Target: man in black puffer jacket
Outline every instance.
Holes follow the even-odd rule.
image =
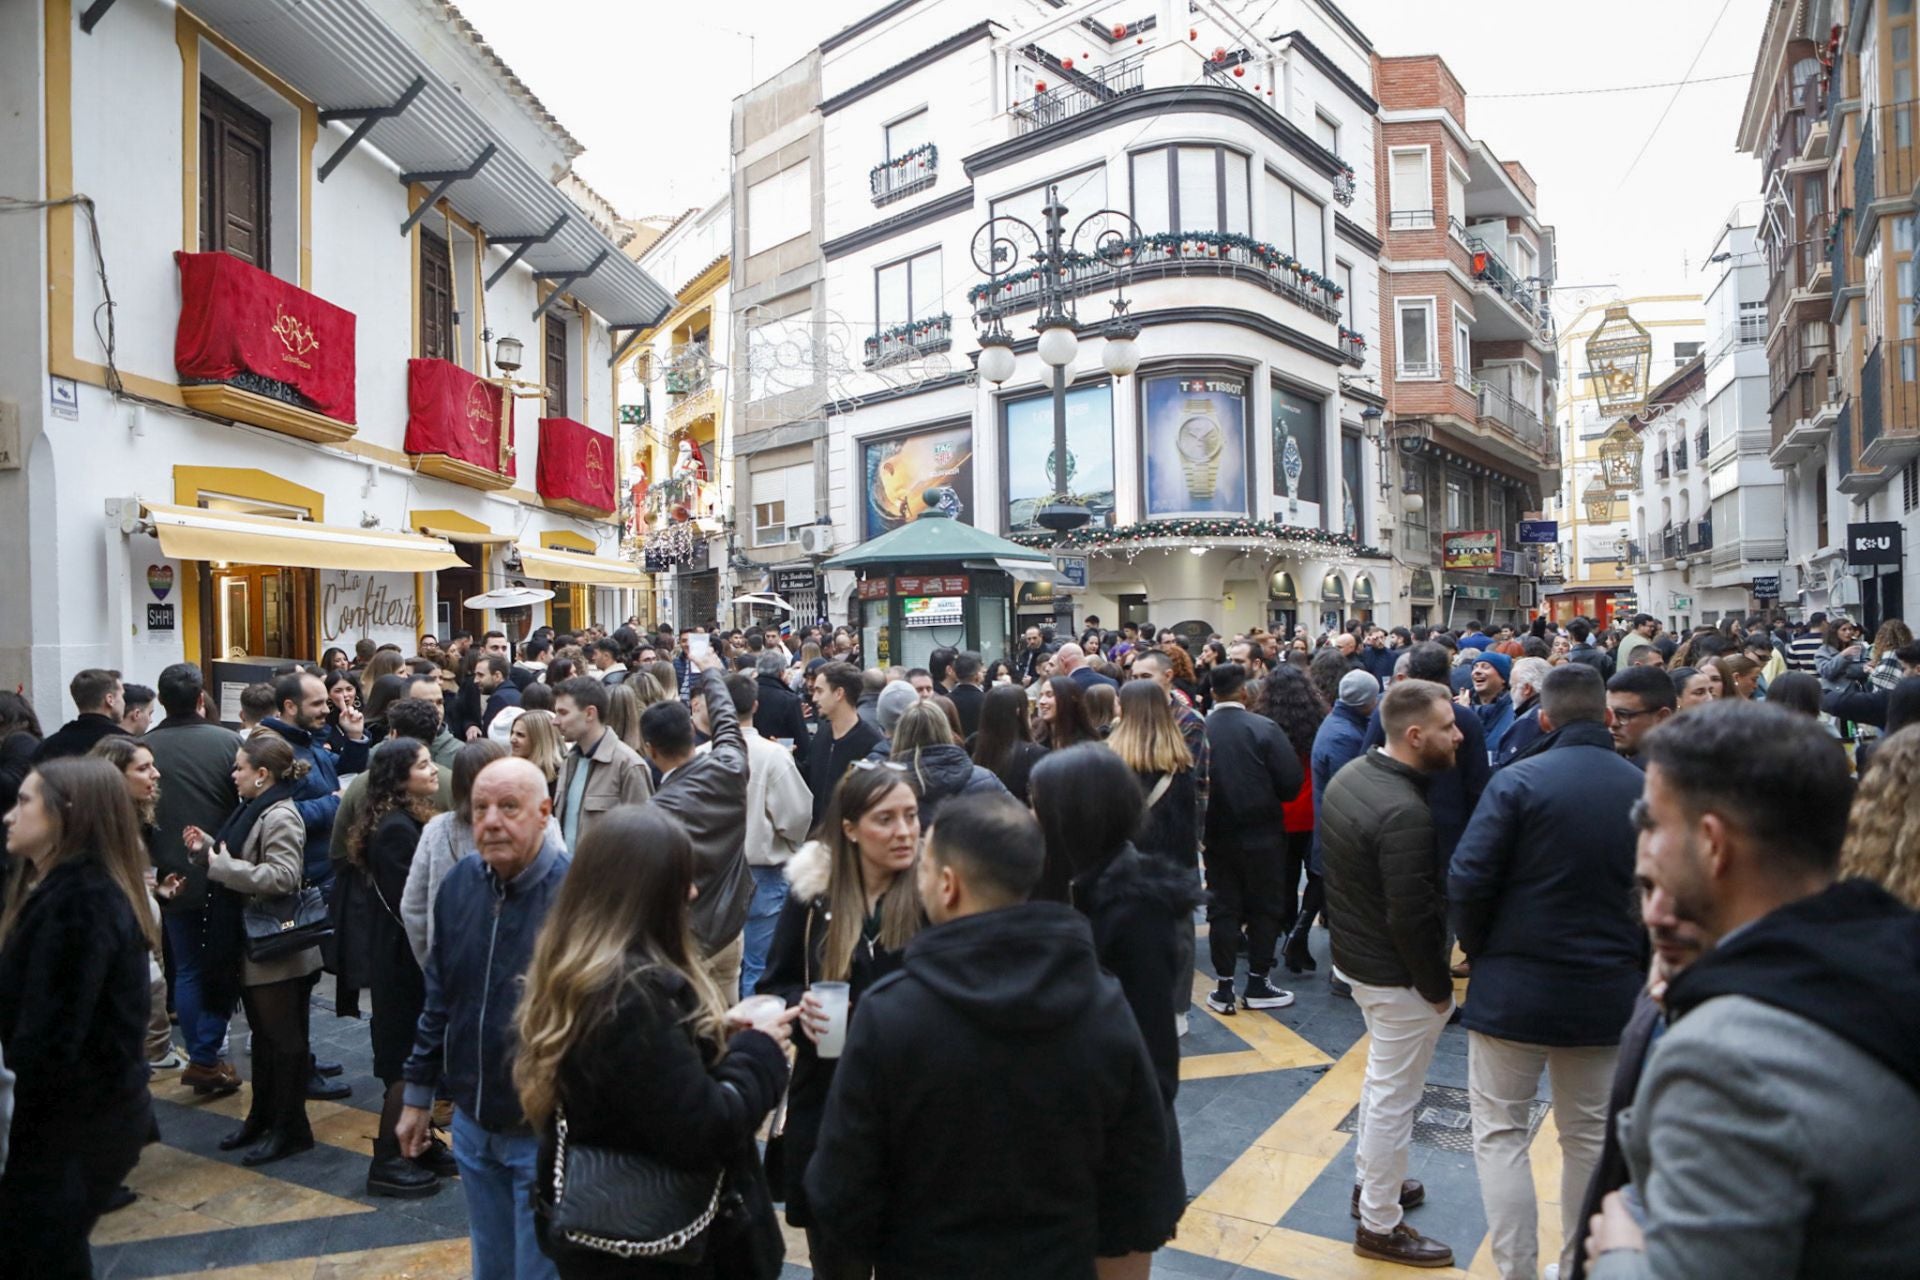
[[[806,1193],[832,1238],[849,1257],[871,1262],[876,1280],[917,1280],[932,1276],[991,1276],[998,1280],[1095,1280],[1097,1258],[1153,1247],[1137,1238],[1161,1175],[1167,1141],[1165,1115],[1152,1064],[1118,982],[1100,971],[1088,922],[1065,904],[1025,902],[1042,871],[1042,839],[1031,816],[1008,798],[966,795],[944,806],[918,865],[919,889],[933,926],[909,943],[901,969],[872,985],[860,1005],[829,1097],[820,1143],[805,1176]]]

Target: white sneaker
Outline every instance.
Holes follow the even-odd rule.
[[[1175,1015],[1176,1037],[1186,1037],[1190,1030],[1189,1013],[1182,1012]]]
[[[151,1072],[173,1071],[185,1069],[188,1061],[175,1050],[170,1050],[166,1056],[162,1059],[149,1062],[149,1068]]]
[[[1542,1280],[1559,1280],[1561,1269],[1559,1262],[1546,1265],[1543,1271]]]

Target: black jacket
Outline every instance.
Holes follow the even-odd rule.
[[[808,752],[804,773],[813,795],[813,822],[817,825],[823,816],[838,782],[854,762],[867,758],[874,748],[886,740],[877,727],[862,716],[843,738],[834,739],[832,726],[823,720],[818,728],[818,735]]]
[[[483,715],[479,723],[483,731],[487,730],[501,711],[510,706],[519,706],[521,702],[521,689],[510,680],[502,682],[486,699]]]
[[[695,695],[703,698],[711,728],[710,747],[668,773],[654,791],[652,805],[678,818],[692,839],[698,894],[689,916],[697,942],[711,955],[732,943],[741,934],[753,896],[753,882],[745,855],[747,770],[746,744],[739,727],[736,710],[719,670],[700,671],[695,681]]]
[[[1102,867],[1073,880],[1072,904],[1089,918],[1101,967],[1118,979],[1152,1061],[1167,1120],[1168,1144],[1157,1200],[1138,1223],[1140,1251],[1153,1251],[1171,1239],[1187,1201],[1175,1104],[1179,1081],[1179,1052],[1175,1026],[1167,1014],[1176,990],[1190,986],[1190,969],[1179,940],[1201,898],[1193,875],[1128,846]]]
[[[1299,757],[1276,724],[1264,715],[1222,704],[1207,715],[1205,734],[1209,758],[1208,796],[1205,830],[1208,847],[1230,847],[1246,851],[1280,850],[1285,843],[1283,806],[1297,795],[1306,779]]]
[[[1455,721],[1462,734],[1454,768],[1430,777],[1426,793],[1435,832],[1435,854],[1441,888],[1444,893],[1447,868],[1491,775],[1485,734],[1478,716],[1472,709],[1454,704]],[[1385,739],[1376,705],[1361,746],[1367,752],[1384,745]]]
[[[1010,660],[1011,673],[1015,683],[1028,684],[1037,675],[1037,668],[1041,661],[1052,654],[1053,650],[1044,644],[1039,648],[1033,650],[1023,645]]]
[[[1619,1135],[1618,1118],[1632,1104],[1654,1042],[1654,1034],[1663,1016],[1660,1008],[1643,989],[1636,997],[1633,1012],[1621,1036],[1616,1069],[1610,1090],[1603,1147],[1577,1218],[1578,1228],[1571,1255],[1574,1263],[1565,1280],[1584,1280],[1586,1269],[1585,1246],[1591,1218],[1600,1212],[1605,1196],[1631,1183],[1632,1177]]]
[[[787,1060],[774,1041],[759,1032],[743,1031],[730,1038],[724,1058],[689,1033],[686,1019],[698,1006],[691,988],[679,973],[653,969],[621,992],[615,1014],[572,1047],[558,1069],[558,1093],[568,1121],[568,1144],[643,1155],[672,1167],[703,1173],[726,1170],[730,1187],[744,1198],[746,1222],[729,1221],[711,1237],[703,1265],[690,1268],[643,1259],[621,1260],[549,1239],[543,1211],[534,1217],[543,1250],[565,1262],[565,1276],[634,1280],[651,1277],[769,1280],[778,1274],[783,1245],[754,1144],[755,1132],[777,1103],[787,1078]],[[550,1119],[541,1131],[536,1193],[542,1207],[552,1204],[556,1125]]]
[[[1198,789],[1195,770],[1190,768],[1174,774],[1160,798],[1146,810],[1134,842],[1142,851],[1167,860],[1172,865],[1185,869],[1189,876],[1197,865],[1200,819]],[[1151,796],[1162,776],[1136,773],[1144,796]]]
[[[11,1139],[15,1162],[24,1168],[55,1153],[53,1148],[76,1149],[81,1133],[134,1125],[143,1133],[151,1124],[144,1043],[149,1013],[149,948],[132,906],[105,868],[93,859],[78,859],[53,868],[26,897],[0,958],[0,1040],[7,1068],[16,1074]]]
[[[1542,738],[1534,749],[1494,775],[1453,857],[1447,892],[1451,923],[1473,967],[1473,982],[1462,1021],[1469,1030],[1530,1044],[1581,1047],[1616,1045],[1647,974],[1648,948],[1636,901],[1634,871],[1636,835],[1628,815],[1646,777],[1616,753],[1607,727],[1596,723],[1572,723]]]
[[[1703,956],[1671,982],[1665,999],[1670,1018],[1677,1021],[1713,998],[1740,994],[1815,1024],[1875,1058],[1918,1090],[1920,1083],[1920,917],[1872,881],[1849,878],[1809,898],[1782,907],[1742,929]]]
[[[33,759],[41,740],[24,731],[19,731],[7,736],[0,744],[0,807],[0,816],[10,810],[17,799],[19,787],[32,767]]]
[[[110,717],[97,713],[81,713],[74,719],[43,739],[32,757],[34,765],[58,758],[80,757],[86,755],[97,742],[109,736],[122,735],[126,732]]]
[[[1364,669],[1384,685],[1391,680],[1400,651],[1389,648],[1375,648],[1363,645],[1358,651],[1356,655],[1360,669]]]
[[[980,685],[962,682],[955,685],[948,695],[954,704],[962,725],[962,737],[969,737],[978,731],[986,693]]]
[[[780,678],[763,674],[757,678],[758,694],[752,724],[761,736],[770,740],[789,740],[796,751],[796,761],[805,773],[805,758],[809,737],[800,699]]]
[[[1013,797],[1024,805],[1028,803],[1028,787],[1031,771],[1047,753],[1047,749],[1038,743],[1023,741],[1014,743],[1003,765],[998,770],[992,770]]]
[[[1588,642],[1571,646],[1568,655],[1569,660],[1590,666],[1602,675],[1603,680],[1615,673],[1615,659],[1603,649]]]
[[[1426,798],[1430,777],[1391,759],[1383,751],[1371,750],[1344,768],[1328,783],[1316,816],[1323,862],[1332,954],[1335,965],[1348,978],[1373,986],[1410,987],[1431,1003],[1447,999],[1452,991],[1445,948],[1445,910],[1434,855],[1434,823]]]
[[[1136,1248],[1159,1191],[1167,1149],[1165,1112],[1153,1067],[1118,982],[1100,971],[1089,923],[1069,906],[1031,902],[964,918],[923,931],[908,946],[901,970],[874,985],[853,1020],[816,1155],[806,1175],[807,1192],[830,1236],[848,1254],[874,1261],[876,1280],[994,1277],[999,1280],[1093,1280],[1096,1256]]]
[[[204,864],[195,863],[188,855],[181,833],[190,824],[210,833],[217,832],[239,803],[231,775],[241,736],[200,716],[168,717],[144,737],[163,779],[155,811],[156,830],[148,851],[158,877],[180,873],[186,885],[173,899],[162,903],[163,912],[201,911],[206,901],[206,872]]]
[[[957,794],[984,792],[1007,794],[1007,789],[1000,779],[989,770],[974,764],[963,748],[954,744],[938,744],[895,756],[889,751],[888,759],[904,767],[906,776],[919,798],[920,824],[923,832],[931,826],[941,802]]]
[[[824,942],[831,915],[826,897],[830,868],[826,846],[810,841],[787,862],[785,872],[790,888],[768,950],[765,969],[755,987],[756,993],[778,995],[790,1006],[796,1005],[811,983],[823,977]],[[802,1177],[816,1146],[838,1060],[820,1058],[812,1041],[796,1029],[793,1036],[794,1064],[786,1118],[783,1157],[788,1221],[799,1228],[814,1225]],[[855,947],[848,976],[852,1006],[857,1009],[871,985],[900,966],[901,953],[863,942]]]

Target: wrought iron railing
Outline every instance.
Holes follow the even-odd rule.
[[[1854,159],[1854,216],[1870,218],[1875,201],[1902,201],[1910,199],[1920,181],[1920,101],[1908,100],[1881,106],[1862,113],[1859,140]]]
[[[1069,81],[1057,87],[1048,89],[1010,107],[1009,114],[1014,118],[1016,137],[1066,121],[1127,95],[1141,91],[1145,88],[1143,58],[1133,57],[1090,71],[1073,73]]]
[[[1469,252],[1474,275],[1487,284],[1514,306],[1530,317],[1536,317],[1539,306],[1539,298],[1533,288],[1517,276],[1495,249],[1479,236],[1467,235],[1464,239]]]
[[[1687,551],[1691,554],[1707,551],[1713,547],[1712,523],[1710,519],[1704,519],[1693,523]]]
[[[1329,323],[1338,323],[1343,292],[1336,282],[1277,248],[1237,233],[1209,232],[1157,233],[1102,245],[1100,253],[1073,255],[1059,283],[1070,297],[1110,287],[1115,271],[1124,271],[1128,284],[1165,277],[1212,274],[1254,281]],[[1042,283],[1038,268],[1029,268],[992,282],[975,285],[968,294],[979,322],[1039,305]]]
[[[1544,450],[1547,442],[1545,427],[1538,415],[1500,388],[1490,383],[1480,382],[1475,387],[1478,404],[1478,417],[1481,422],[1493,424],[1515,440],[1536,450]]]
[[[910,149],[875,166],[869,174],[874,205],[882,205],[932,186],[937,178],[938,151],[934,143],[929,142]]]
[[[1672,469],[1675,474],[1683,474],[1687,472],[1689,467],[1689,451],[1686,443],[1683,439],[1673,447],[1672,454],[1673,461]]]
[[[1656,479],[1663,481],[1671,479],[1670,456],[1664,449],[1656,455],[1655,472]]]
[[[1434,210],[1428,209],[1392,209],[1389,214],[1389,230],[1416,230],[1431,229],[1434,225]]]
[[[948,349],[951,345],[952,325],[951,315],[945,313],[893,326],[865,339],[864,344],[865,365],[870,368],[880,367],[914,357]]]
[[[1364,363],[1367,347],[1367,339],[1363,333],[1341,326],[1339,330],[1339,342],[1344,359],[1350,364],[1359,365]]]

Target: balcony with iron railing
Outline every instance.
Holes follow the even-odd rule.
[[[1689,468],[1689,454],[1687,443],[1683,440],[1675,444],[1672,450],[1672,472],[1676,475],[1685,474]]]
[[[1798,104],[1783,108],[1775,118],[1773,128],[1764,152],[1764,172],[1771,173],[1799,159],[1811,129],[1811,121],[1804,105]]]
[[[1858,422],[1860,438],[1859,463],[1864,467],[1886,469],[1899,468],[1920,453],[1920,364],[1920,338],[1882,340],[1862,364]]]
[[[1671,479],[1671,465],[1669,452],[1661,450],[1656,453],[1655,464],[1655,478],[1660,481],[1665,481]]]
[[[1546,332],[1549,324],[1543,299],[1536,287],[1537,281],[1521,278],[1490,243],[1481,237],[1470,233],[1455,219],[1449,218],[1449,228],[1466,249],[1468,266],[1473,277],[1487,290],[1503,301],[1517,313],[1522,325],[1522,334],[1500,336],[1517,336],[1538,337]]]
[[[1694,438],[1694,454],[1704,465],[1709,457],[1710,445],[1710,433],[1708,427],[1702,426],[1696,432]]]
[[[1827,347],[1804,347],[1797,338],[1789,338],[1782,350],[1775,352],[1770,367],[1770,392],[1771,458],[1776,466],[1786,466],[1825,446],[1833,419],[1831,407],[1838,399],[1838,384],[1834,375],[1832,353]]]
[[[1662,560],[1676,560],[1684,556],[1684,536],[1681,530],[1669,521],[1662,529],[1660,541],[1660,552]]]
[[[870,174],[872,201],[877,207],[934,186],[937,176],[938,151],[934,143],[928,142],[907,150],[874,166]]]
[[[1713,546],[1713,535],[1711,518],[1693,522],[1690,528],[1690,535],[1687,545],[1687,550],[1690,555],[1703,553],[1711,550]]]
[[[1489,382],[1478,381],[1473,386],[1477,401],[1477,420],[1483,428],[1491,428],[1544,458],[1549,454],[1547,433],[1540,417],[1530,408],[1514,398],[1505,390]]]
[[[1357,366],[1363,365],[1366,357],[1367,341],[1365,334],[1342,325],[1338,332],[1339,345],[1344,359],[1347,363]]]
[[[1091,70],[1066,72],[1068,79],[1064,83],[1035,92],[1033,96],[1014,103],[1009,109],[1016,136],[1022,136],[1059,124],[1145,88],[1144,57],[1134,56]]]
[[[666,390],[672,395],[684,396],[697,394],[711,385],[712,365],[708,351],[698,344],[685,344],[666,371],[664,377]]]
[[[1429,230],[1435,226],[1435,211],[1430,208],[1424,209],[1391,209],[1388,216],[1388,231]]]
[[[1803,309],[1813,314],[1825,315],[1828,309],[1825,304],[1829,276],[1825,254],[1826,245],[1823,237],[1819,239],[1799,239],[1776,247],[1771,253],[1772,260],[1767,300],[1767,314],[1769,325],[1778,326],[1788,321],[1803,304],[1820,303]]]
[[[1856,256],[1865,256],[1872,231],[1881,215],[1913,208],[1920,181],[1920,101],[1907,100],[1861,112],[1858,143],[1854,152],[1853,249]]]
[[[1162,279],[1212,276],[1252,282],[1292,303],[1328,324],[1338,324],[1343,290],[1333,280],[1277,247],[1234,232],[1154,233],[1102,245],[1098,254],[1072,254],[1060,283],[1069,297],[1098,292],[1113,286],[1118,272],[1129,287]],[[1042,290],[1041,272],[1036,266],[970,288],[968,297],[979,323],[1039,306]]]
[[[942,314],[894,325],[864,340],[864,363],[867,368],[877,368],[950,349],[952,341],[952,322],[950,314]]]

